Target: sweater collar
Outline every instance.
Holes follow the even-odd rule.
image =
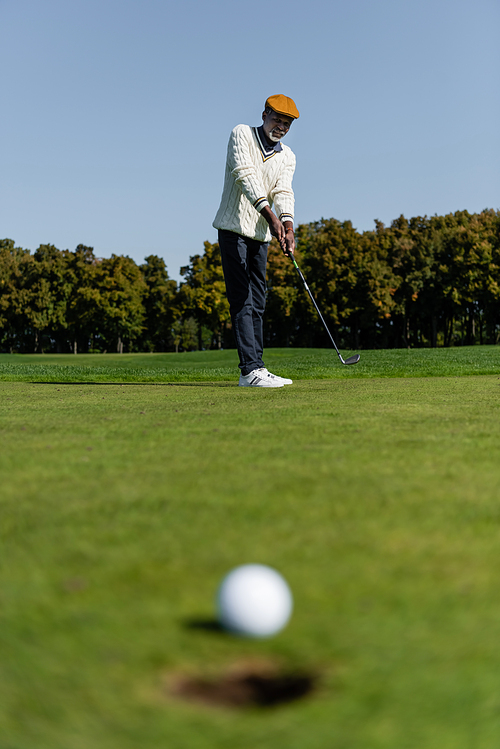
[[[268,157],[283,150],[281,143],[279,141],[272,146],[269,145],[264,133],[263,127],[262,125],[255,129],[260,148],[264,156]]]

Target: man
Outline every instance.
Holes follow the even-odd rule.
[[[262,117],[263,123],[260,127],[237,125],[231,133],[227,153],[225,178],[221,203],[212,226],[217,228],[227,295],[240,364],[239,386],[258,387],[282,387],[286,384],[292,384],[292,380],[276,376],[266,369],[263,360],[263,323],[268,245],[272,235],[277,238],[285,255],[294,252],[295,242],[293,229],[294,201],[292,182],[295,166],[295,157],[290,148],[280,142],[299,113],[292,99],[281,94],[268,97]]]

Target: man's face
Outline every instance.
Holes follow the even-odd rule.
[[[293,121],[293,118],[278,113],[273,110],[269,112],[264,111],[262,115],[263,123],[263,129],[266,136],[271,142],[279,142],[283,136],[287,133]]]

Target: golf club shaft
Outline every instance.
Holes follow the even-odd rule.
[[[317,312],[320,319],[323,324],[338,355],[343,364],[345,363],[333,338],[319,309],[317,304],[299,267],[297,264],[293,254],[289,253],[289,257],[291,257],[294,266],[298,273],[309,296]]]

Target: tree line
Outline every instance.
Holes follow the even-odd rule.
[[[407,218],[401,216],[388,226],[376,220],[373,231],[358,232],[349,221],[341,222],[332,218],[297,226],[296,258],[325,317],[341,346],[352,348],[391,348],[498,343],[500,339],[500,212],[489,209],[473,215],[464,210],[443,216]],[[15,246],[14,240],[0,240],[0,350],[14,352],[90,352],[178,351],[234,347],[218,245],[205,242],[203,254],[191,256],[188,265],[181,268],[181,284],[169,278],[164,259],[151,254],[139,265],[127,256],[96,257],[92,248],[80,244],[73,252],[42,244],[34,253]],[[265,335],[267,346],[330,346],[329,341],[291,263],[273,239],[269,251],[268,281]]]

